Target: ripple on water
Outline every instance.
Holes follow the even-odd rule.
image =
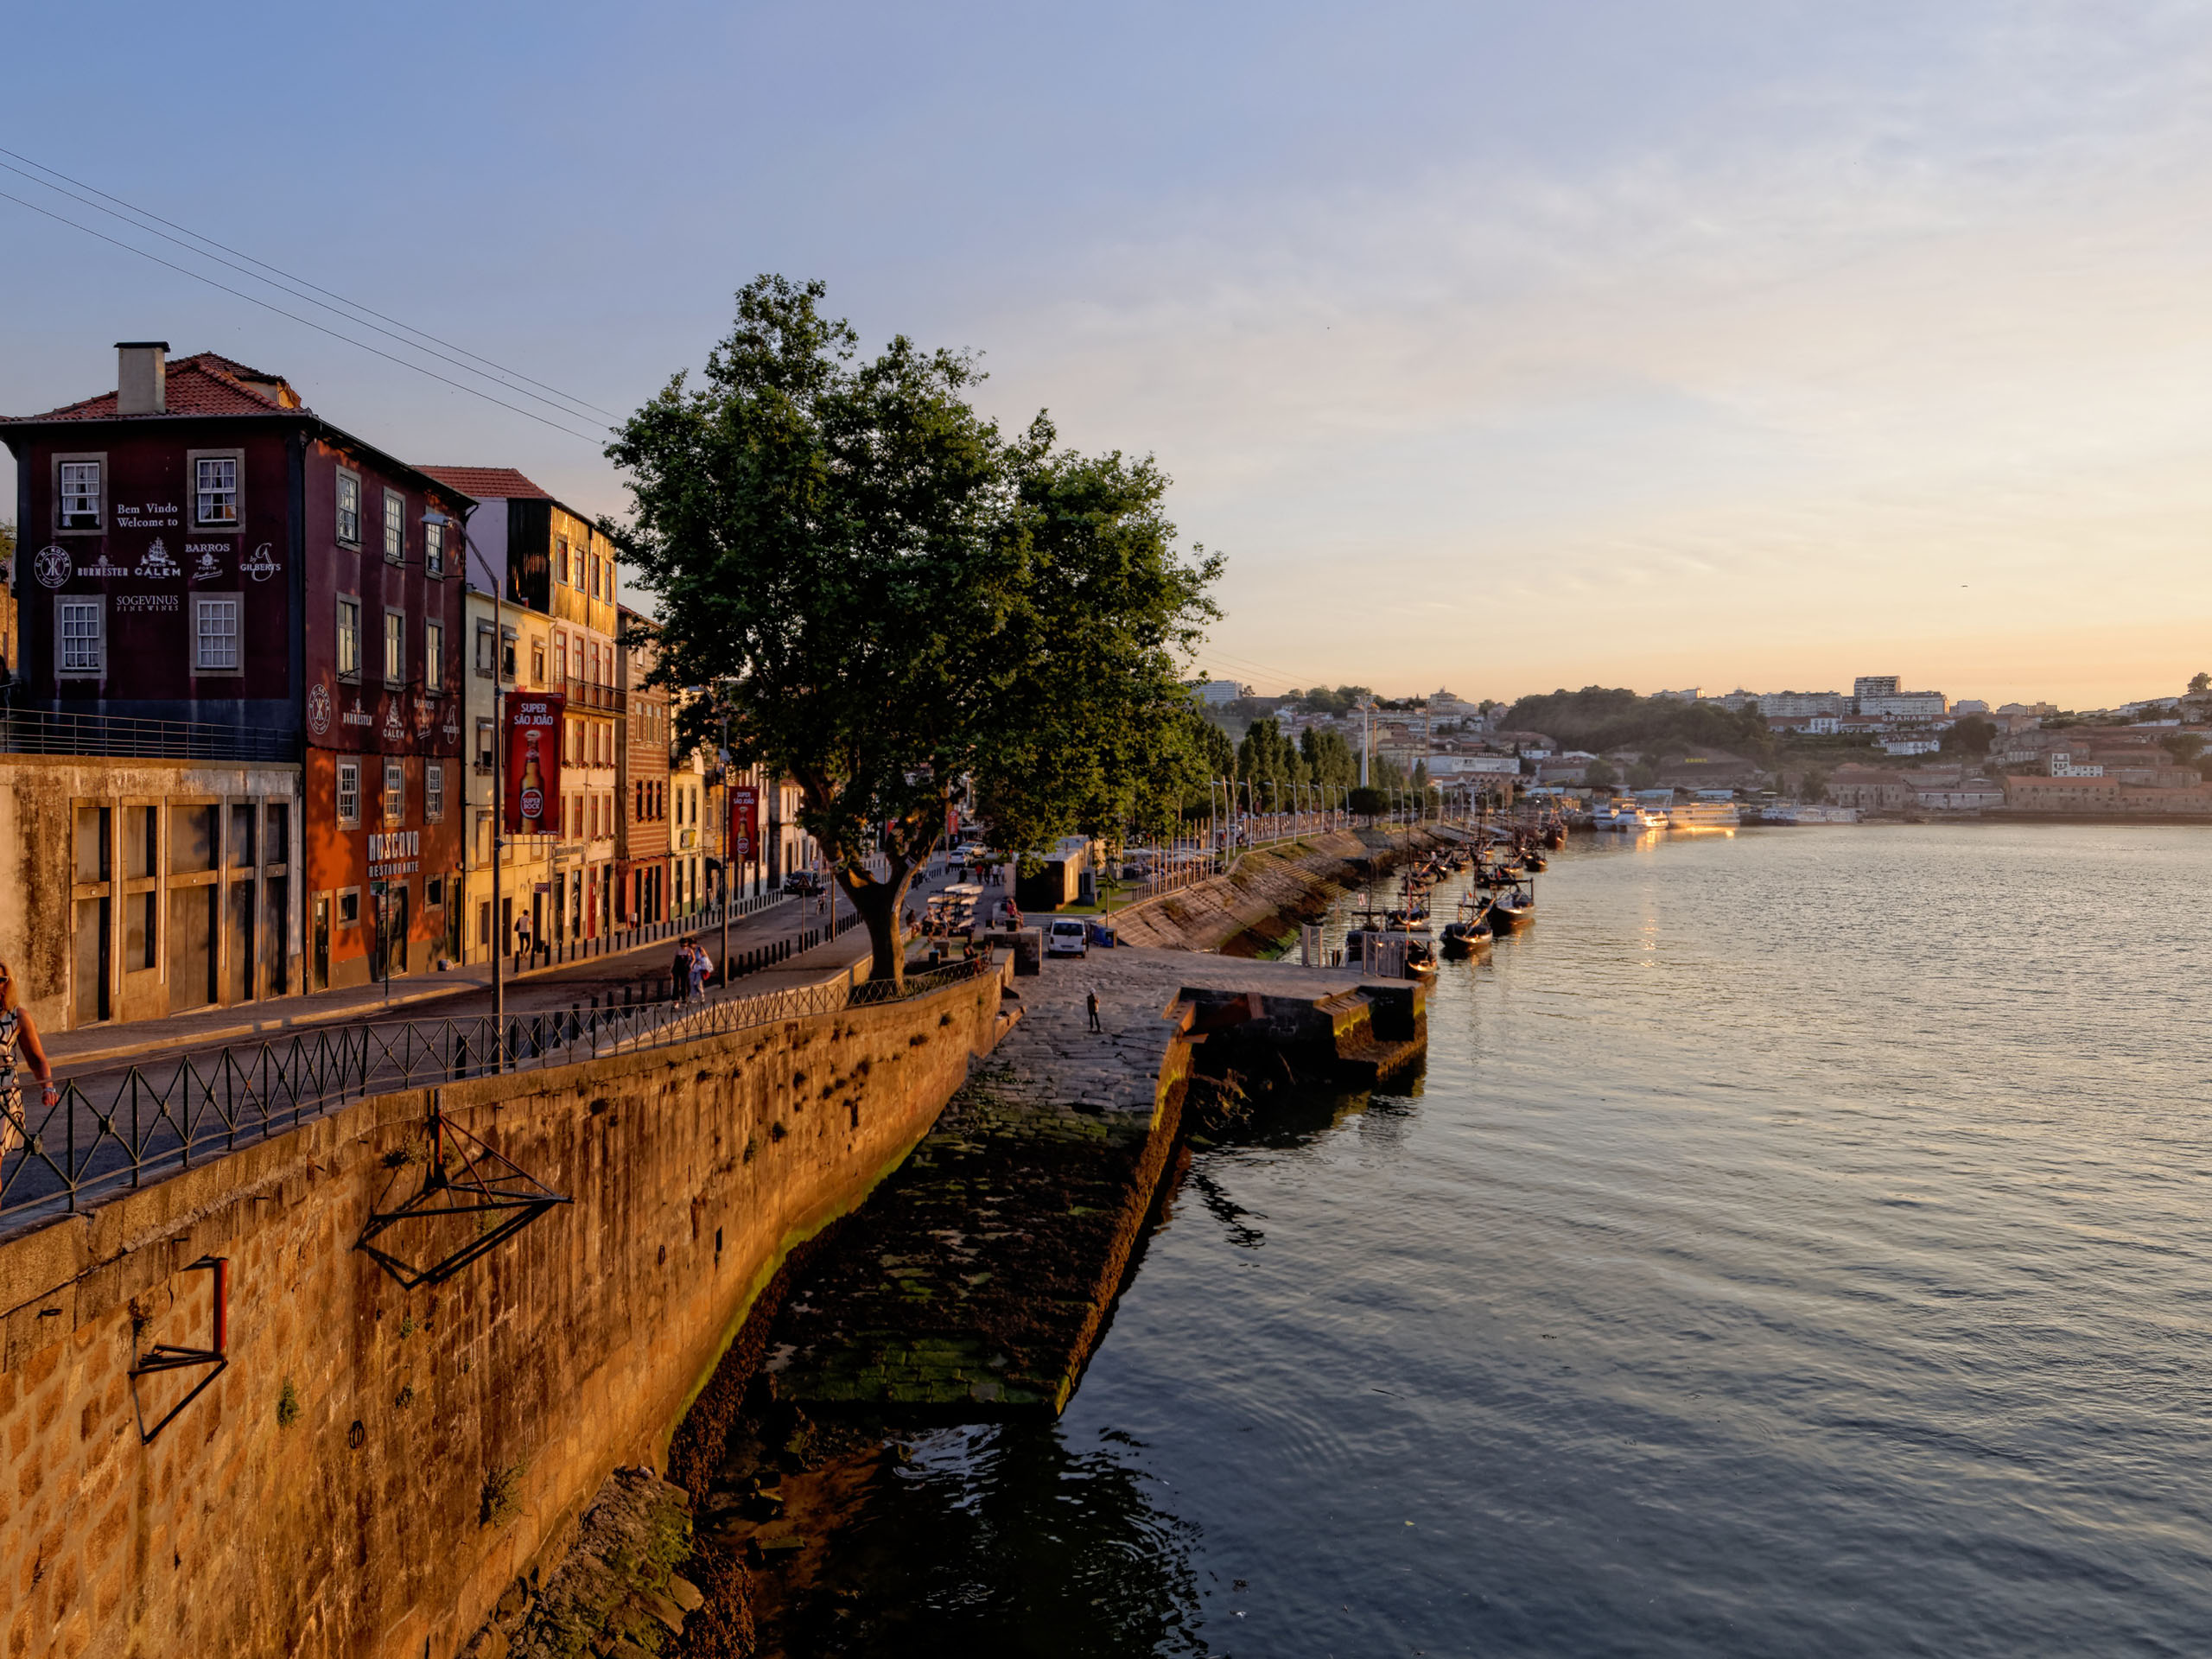
[[[981,1652],[1627,1655],[2188,1654],[2212,1646],[2212,1217],[2202,1108],[2212,1060],[2197,989],[2212,912],[2212,837],[2193,830],[1980,826],[1808,830],[1571,848],[1540,880],[1541,919],[1436,986],[1427,1074],[1412,1090],[1198,1156],[1065,1418],[1052,1429],[948,1431],[879,1496],[865,1625],[916,1598]]]

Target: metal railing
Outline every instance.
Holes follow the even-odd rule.
[[[853,984],[849,977],[747,996],[615,1001],[513,1014],[502,1022],[489,1015],[430,1021],[366,1022],[100,1071],[62,1083],[53,1107],[35,1106],[28,1077],[24,1105],[0,1108],[0,1235],[15,1232],[282,1133],[337,1107],[377,1094],[642,1052],[842,1009],[931,995],[995,971],[987,956],[908,976],[906,981]]]
[[[0,753],[258,761],[297,761],[300,757],[298,737],[281,731],[99,714],[84,714],[15,708],[0,712]]]
[[[509,953],[509,972],[518,976],[527,971],[622,954],[657,942],[713,931],[722,925],[722,907],[708,906],[660,922],[630,924],[601,934],[545,940]],[[732,901],[728,910],[733,923],[795,899],[797,895],[779,889]],[[470,961],[487,960],[479,949],[471,956]]]

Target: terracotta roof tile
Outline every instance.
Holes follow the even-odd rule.
[[[550,499],[550,493],[512,467],[416,465],[416,470],[478,500],[520,498]]]
[[[165,375],[167,415],[124,417],[153,419],[181,416],[264,415],[274,412],[309,413],[281,377],[265,374],[210,352],[168,361]],[[117,419],[118,392],[111,391],[38,416],[0,418],[13,422]]]

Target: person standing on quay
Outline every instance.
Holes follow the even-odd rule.
[[[23,1111],[16,1057],[17,1046],[42,1087],[42,1106],[49,1112],[58,1100],[52,1071],[30,1014],[22,1007],[10,968],[0,961],[0,1157],[29,1142],[31,1134]]]
[[[1103,1032],[1103,1027],[1101,1022],[1099,1001],[1094,986],[1086,994],[1089,1030],[1095,1033]]]

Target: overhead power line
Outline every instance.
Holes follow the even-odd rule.
[[[416,350],[423,350],[471,373],[484,375],[496,383],[506,385],[507,389],[556,407],[552,399],[540,397],[525,388],[533,386],[553,395],[553,398],[575,407],[561,409],[562,414],[582,414],[585,410],[618,419],[617,414],[351,299],[310,281],[145,209],[35,160],[0,146],[0,155],[24,163],[29,168],[49,175],[114,205],[114,207],[105,207],[50,183],[23,168],[0,162],[1,168],[186,249],[199,257],[214,258],[203,249],[170,236],[153,226],[163,226],[182,236],[244,260],[251,265],[283,278],[284,283],[279,283],[224,259],[214,261],[257,281],[268,282],[272,286],[343,317],[349,321],[372,327],[377,332],[398,340]],[[417,340],[427,340],[512,378],[502,382],[497,377],[419,345]],[[365,319],[377,318],[380,322],[391,324],[404,334],[395,334],[373,323],[367,323]],[[302,293],[298,289],[287,288],[284,283],[296,283],[301,288],[313,290],[313,294]],[[337,307],[314,297],[313,295],[323,295],[328,300],[337,302]],[[135,215],[153,224],[138,223],[127,215]],[[411,334],[418,339],[411,340],[404,337]],[[347,312],[359,313],[359,315],[348,315]],[[525,384],[515,385],[512,381],[518,381]],[[346,311],[337,308],[344,307]]]
[[[603,442],[603,438],[568,427],[534,411],[507,402],[476,387],[452,378],[238,289],[74,220],[43,207],[2,191],[0,200],[10,201],[92,237],[348,344],[546,426],[596,445]]]

